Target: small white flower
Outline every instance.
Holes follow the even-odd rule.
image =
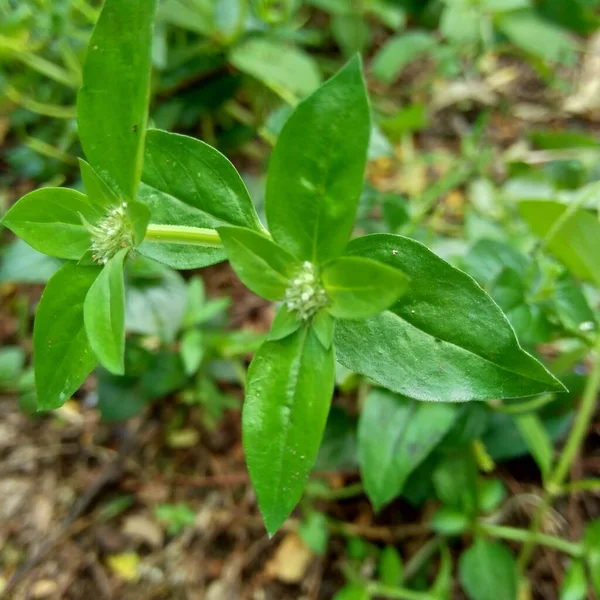
[[[284,302],[289,311],[297,313],[298,317],[305,321],[309,320],[323,307],[328,303],[328,298],[319,280],[316,267],[309,262],[305,260],[296,276],[291,280],[289,288],[286,291]]]
[[[105,264],[118,252],[122,249],[129,247],[133,248],[133,235],[131,223],[126,210],[128,204],[124,201],[122,204],[109,210],[104,218],[99,221],[96,225],[88,227],[91,235],[91,248],[92,258],[100,264]]]

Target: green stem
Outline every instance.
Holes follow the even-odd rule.
[[[535,411],[555,400],[556,396],[552,393],[546,393],[523,402],[512,404],[498,404],[488,403],[493,410],[507,414],[518,414]]]
[[[404,582],[409,581],[420,572],[423,567],[433,556],[438,550],[442,541],[441,537],[436,536],[421,546],[407,563],[404,570],[403,579]]]
[[[222,243],[216,230],[204,228],[183,226],[167,225],[150,224],[146,230],[145,240],[151,242],[177,244],[197,246],[222,247]]]
[[[528,538],[524,540],[524,544],[519,554],[517,563],[519,578],[521,578],[530,560],[537,542],[537,537],[541,528],[545,515],[551,504],[551,496],[547,491],[544,495],[540,504],[534,515],[530,528],[527,532],[530,534]]]
[[[596,402],[600,389],[600,336],[597,337],[594,349],[595,355],[592,370],[587,380],[581,404],[576,414],[575,420],[567,441],[563,448],[556,465],[547,481],[545,494],[542,502],[534,517],[530,530],[531,537],[526,540],[518,559],[518,566],[520,573],[523,573],[532,556],[535,545],[538,541],[539,531],[545,515],[552,502],[552,498],[562,493],[564,482],[584,440],[596,407]],[[588,197],[587,193],[584,197]]]
[[[591,479],[589,480],[583,480],[570,483],[562,486],[560,492],[561,495],[565,495],[578,492],[585,491],[600,491],[600,479]]]
[[[557,464],[552,475],[549,479],[548,489],[553,495],[558,491],[564,482],[584,440],[596,407],[596,403],[600,389],[600,336],[598,336],[594,349],[595,355],[592,371],[587,380],[581,404],[576,414],[575,420],[567,441],[562,451]]]
[[[580,208],[586,204],[589,200],[594,198],[600,192],[600,184],[595,184],[585,193],[580,195],[572,202],[568,206],[565,211],[554,223],[537,248],[534,254],[540,254],[542,251],[547,249],[556,236],[566,224],[577,212]]]
[[[307,490],[306,494],[316,498],[331,501],[352,498],[363,494],[364,488],[362,483],[356,483],[337,489],[319,489],[312,492]]]
[[[515,528],[490,524],[480,521],[477,526],[480,530],[493,537],[513,541],[526,543],[531,542],[555,549],[577,558],[583,556],[583,549],[580,544],[574,543],[555,536],[539,533],[529,530]]]
[[[404,588],[397,588],[378,583],[379,582],[371,582],[366,585],[366,589],[369,595],[384,598],[400,600],[434,600],[435,597],[428,593],[411,590]]]

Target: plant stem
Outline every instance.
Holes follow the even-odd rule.
[[[488,403],[493,410],[507,414],[518,414],[530,412],[537,410],[555,400],[556,397],[554,393],[546,393],[526,401],[514,404],[498,404]]]
[[[574,493],[584,491],[600,491],[600,479],[592,479],[588,480],[583,480],[570,483],[562,486],[560,492],[561,495]]]
[[[520,572],[524,571],[531,558],[535,545],[539,540],[539,530],[546,512],[554,497],[561,494],[563,484],[575,459],[587,432],[596,407],[596,402],[600,389],[600,336],[597,337],[594,349],[593,369],[586,383],[581,404],[576,414],[575,420],[567,441],[560,455],[557,463],[547,481],[546,490],[543,501],[536,513],[529,532],[531,535],[526,541],[519,556],[518,565]]]
[[[522,578],[525,569],[530,560],[537,542],[536,540],[543,522],[546,513],[551,505],[552,496],[546,491],[539,506],[535,513],[529,529],[530,536],[523,542],[525,542],[518,557],[517,564],[519,578]]]
[[[586,193],[580,195],[572,202],[568,206],[565,211],[553,224],[534,252],[537,255],[547,249],[556,236],[566,224],[577,212],[581,208],[591,199],[593,199],[600,192],[600,184],[598,183],[591,186]]]
[[[595,355],[592,370],[586,384],[581,404],[576,414],[575,420],[567,441],[562,451],[557,464],[549,480],[548,489],[552,494],[556,494],[564,482],[574,461],[587,432],[596,407],[596,403],[600,389],[600,336],[598,336],[594,349]]]
[[[369,582],[366,587],[368,593],[372,596],[401,600],[434,600],[434,596],[426,592],[420,592],[403,588],[397,588],[378,583],[379,582]]]
[[[420,547],[407,563],[404,570],[403,579],[404,582],[409,581],[415,576],[416,576],[423,567],[432,557],[439,548],[442,541],[440,537],[436,536]]]
[[[580,544],[574,543],[555,536],[539,533],[534,531],[509,527],[490,524],[481,521],[477,524],[480,530],[493,537],[519,542],[533,542],[545,546],[559,550],[574,557],[581,557],[583,553],[583,549]]]
[[[363,483],[356,483],[338,489],[316,490],[312,492],[307,491],[307,494],[313,497],[330,501],[347,499],[361,495],[364,491]]]
[[[183,226],[167,225],[150,224],[147,229],[145,239],[147,241],[161,243],[166,243],[199,246],[222,247],[220,238],[216,230],[204,228]]]

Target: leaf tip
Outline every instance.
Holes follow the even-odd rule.
[[[261,511],[269,539],[273,538],[285,522],[287,520],[288,514],[282,515],[281,513],[277,514],[272,514],[270,515],[266,513]]]

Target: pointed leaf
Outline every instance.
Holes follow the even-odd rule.
[[[290,312],[283,303],[279,308],[273,321],[268,338],[270,340],[278,340],[286,337],[299,329],[302,323],[296,314]]]
[[[585,555],[591,582],[594,590],[597,594],[600,594],[600,519],[596,519],[586,526],[583,543]]]
[[[150,219],[150,210],[145,204],[136,201],[127,203],[127,214],[131,224],[133,235],[133,241],[136,246],[140,245],[144,238]]]
[[[86,194],[91,204],[96,207],[100,207],[106,209],[122,202],[117,192],[110,187],[86,161],[79,159],[79,164],[83,183]]]
[[[593,311],[590,307],[581,285],[572,277],[566,273],[558,279],[553,299],[554,306],[558,317],[567,330],[580,334],[593,332],[598,326],[597,320]]]
[[[410,63],[432,48],[436,44],[436,40],[434,36],[427,32],[415,30],[390,38],[374,57],[372,67],[373,75],[379,80],[389,84],[399,77],[404,68]]]
[[[335,327],[335,320],[326,310],[322,310],[313,318],[312,325],[313,329],[317,337],[326,349],[328,349],[332,346]]]
[[[547,477],[552,466],[553,452],[553,446],[547,431],[538,415],[534,413],[526,413],[528,414],[519,415],[514,418],[515,426],[536,462],[544,479]]]
[[[186,374],[189,376],[194,374],[198,369],[202,361],[204,354],[204,345],[202,332],[198,329],[190,329],[183,334],[181,341],[180,352]]]
[[[514,600],[517,596],[516,564],[514,558],[503,543],[478,539],[471,547],[461,555],[459,562],[460,581],[467,595],[470,600]]]
[[[296,46],[289,45],[282,42],[261,37],[250,37],[242,43],[235,45],[229,56],[231,63],[239,70],[250,75],[284,97],[288,97],[296,95],[302,97],[314,91],[319,85],[321,81],[320,71],[312,56]]]
[[[364,321],[339,321],[335,330],[336,358],[347,368],[367,376],[389,389],[419,400],[448,401],[465,401],[528,396],[548,391],[564,391],[564,387],[534,358],[521,348],[510,324],[499,308],[472,278],[440,259],[419,242],[391,234],[375,234],[353,240],[345,251],[350,255],[370,258],[402,270],[413,282],[404,296],[388,311]]]
[[[84,326],[83,308],[86,295],[100,272],[99,267],[80,267],[70,261],[55,273],[46,286],[36,312],[33,335],[36,389],[38,408],[44,410],[59,408],[80,386],[98,362],[88,341]]]
[[[328,309],[333,316],[340,319],[363,319],[377,314],[390,307],[407,289],[409,284],[408,279],[398,270],[373,260],[359,257],[341,257],[326,264],[322,272],[322,281],[330,301]]]
[[[154,188],[175,198],[181,202],[202,212],[214,222],[206,227],[214,227],[218,224],[228,224],[261,230],[262,228],[251,199],[243,181],[235,168],[227,158],[215,149],[199,140],[186,136],[153,129],[148,131],[143,175],[143,181]],[[177,223],[183,225],[188,223]]]
[[[360,416],[358,433],[360,466],[366,492],[374,506],[375,510],[379,510],[400,494],[409,475],[430,453],[452,425],[456,416],[455,406],[441,403],[423,403],[403,397],[381,389],[376,389],[369,394]]]
[[[600,222],[597,216],[592,213],[582,209],[576,210],[570,216],[565,217],[569,207],[563,203],[548,201],[523,201],[518,204],[519,212],[535,235],[543,238],[549,234],[552,236],[547,246],[549,251],[566,265],[574,276],[592,281],[600,286],[600,262],[598,258],[600,254]],[[557,220],[567,219],[554,235],[550,234]]]
[[[397,549],[393,546],[386,546],[380,556],[378,568],[379,578],[384,585],[393,587],[397,587],[401,585],[403,577],[404,569],[401,557]]]
[[[352,230],[358,201],[361,192],[370,132],[369,105],[361,69],[361,60],[356,56],[340,72],[299,105],[283,127],[270,160],[266,191],[266,210],[269,227],[275,241],[300,259],[318,263],[341,254]]]
[[[88,50],[83,71],[83,86],[79,92],[77,102],[79,137],[86,157],[90,164],[106,182],[115,187],[129,200],[135,199],[141,175],[143,152],[150,92],[150,77],[153,23],[157,0],[106,0],[89,43]]]
[[[259,506],[270,535],[274,534],[291,512],[301,497],[306,481],[315,461],[327,419],[334,385],[334,358],[332,349],[326,350],[309,328],[303,328],[282,340],[266,342],[258,351],[248,371],[248,381],[243,412],[243,444],[250,476],[258,497]]]
[[[581,561],[573,560],[565,573],[560,589],[560,600],[585,600],[587,596],[587,584],[584,565]]]
[[[4,216],[2,223],[36,250],[54,257],[75,260],[80,259],[90,247],[91,238],[82,218],[91,223],[98,221],[99,215],[89,202],[86,196],[74,190],[63,188],[43,188],[28,194],[19,200]]]
[[[478,471],[476,462],[472,453],[466,452],[448,454],[436,467],[432,475],[432,479],[437,496],[444,504],[470,516],[474,516],[478,509]]]
[[[283,298],[288,287],[290,279],[293,275],[297,262],[288,252],[263,235],[246,228],[226,226],[218,228],[218,232],[227,253],[228,258],[233,268],[242,281],[250,290],[259,295],[270,300],[279,300]]]
[[[124,249],[109,260],[87,294],[84,305],[84,316],[85,328],[92,348],[102,365],[112,373],[121,376],[124,372],[125,328],[125,309],[123,271],[125,258],[128,250]]]

